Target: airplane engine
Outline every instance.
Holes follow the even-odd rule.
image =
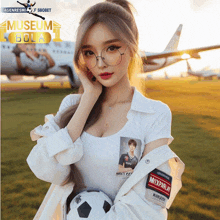
[[[23,76],[19,75],[9,75],[7,76],[9,80],[15,81],[19,81],[23,80]]]
[[[73,68],[68,65],[61,65],[63,66],[59,66],[62,68],[66,70],[67,70],[68,77],[70,82],[71,88],[78,88],[80,85],[81,84],[79,79]]]
[[[200,59],[201,59],[201,56],[197,53],[193,53],[195,54],[190,54],[191,58]]]

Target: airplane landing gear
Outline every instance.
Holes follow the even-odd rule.
[[[41,85],[40,89],[49,89],[49,87],[43,85],[45,84],[42,82],[40,83]]]

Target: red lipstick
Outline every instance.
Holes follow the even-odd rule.
[[[99,76],[103,79],[107,79],[110,78],[113,74],[114,73],[105,72],[103,74],[102,72]]]

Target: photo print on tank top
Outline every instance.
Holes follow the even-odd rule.
[[[120,137],[120,148],[119,157],[118,170],[116,173],[116,175],[125,178],[129,177],[133,172],[133,171],[140,159],[141,155],[141,145],[142,143],[140,139],[129,137]]]

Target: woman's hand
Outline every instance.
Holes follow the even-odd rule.
[[[38,55],[39,54],[46,57],[49,63],[49,68],[51,68],[55,66],[55,62],[54,61],[50,55],[45,48],[44,50],[42,50],[38,51]]]
[[[102,91],[102,84],[97,80],[95,78],[90,71],[87,72],[81,71],[78,74],[78,76],[83,86],[84,92],[86,94],[88,94],[98,99]]]

